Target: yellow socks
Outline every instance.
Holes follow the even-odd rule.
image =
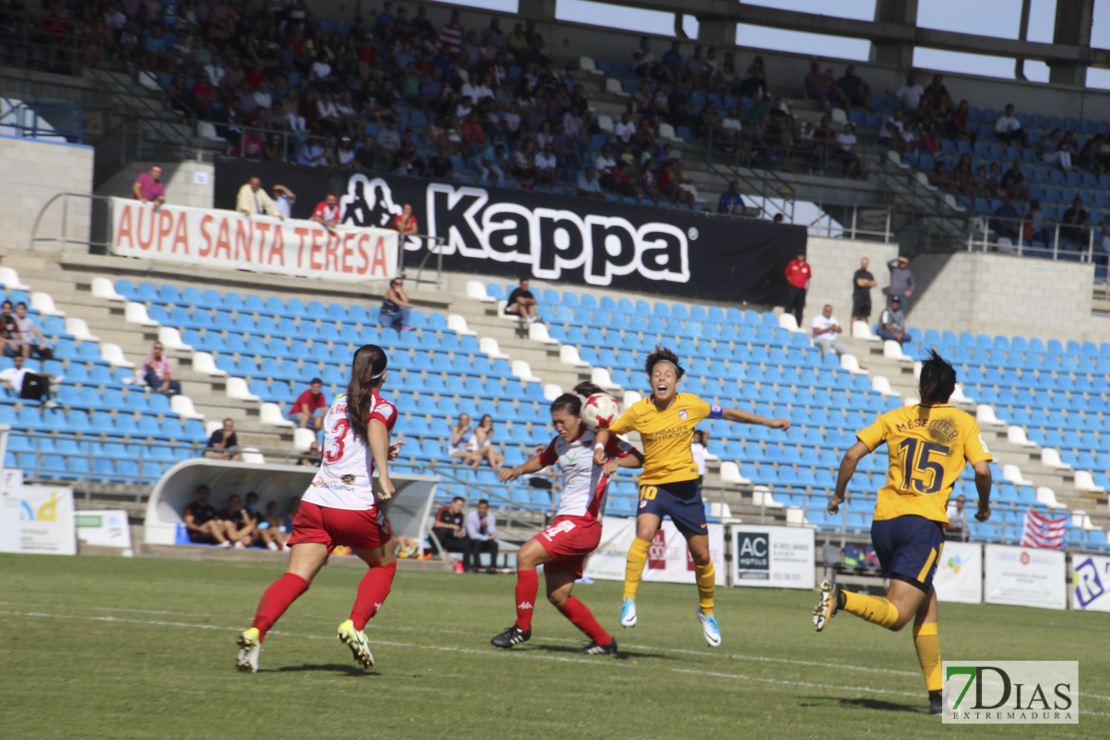
[[[635,600],[636,595],[641,578],[642,572],[646,564],[648,554],[651,542],[637,538],[633,539],[628,555],[626,565],[626,574],[624,588],[624,600]]]
[[[695,570],[696,582],[699,594],[699,602],[702,613],[706,616],[713,616],[714,599],[715,589],[715,572],[713,564],[711,560],[706,566],[695,565]]]
[[[892,629],[899,619],[898,608],[885,598],[869,596],[846,591],[842,591],[845,597],[844,610],[875,624],[882,626],[888,629]]]
[[[942,691],[941,663],[937,622],[924,624],[914,628],[914,639],[915,645],[928,691]]]

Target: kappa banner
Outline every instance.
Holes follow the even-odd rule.
[[[984,594],[986,603],[1028,606],[1056,609],[1067,609],[1067,594],[1065,564],[1065,554],[1061,551],[987,544],[984,553]]]
[[[961,542],[945,542],[933,581],[938,600],[944,602],[981,603],[983,598],[982,581],[982,572],[983,562],[981,545]]]
[[[815,584],[815,547],[814,530],[809,528],[733,525],[731,529],[733,548],[733,586],[746,586],[812,589]]]
[[[406,204],[411,205],[420,233],[436,239],[406,238],[402,251],[405,264],[420,263],[430,252],[441,255],[445,269],[503,276],[514,282],[522,276],[624,290],[783,305],[786,295],[784,268],[807,245],[804,227],[623,204],[609,201],[382,174],[221,159],[216,162],[215,205],[234,209],[238,185],[257,174],[266,186],[279,182],[296,192],[292,215],[305,218],[328,193],[335,193],[342,207],[342,224],[363,227],[387,228]]]
[[[665,520],[657,532],[649,550],[647,563],[641,580],[647,581],[695,584],[694,563],[690,556],[685,539],[671,521]],[[637,519],[629,517],[607,517],[603,517],[603,530],[601,543],[598,549],[589,559],[585,574],[592,578],[623,581],[625,577],[625,566],[629,549],[636,534]],[[711,556],[715,564],[722,567],[715,568],[715,583],[723,587],[726,582],[724,563],[724,534],[722,525],[711,523],[707,526]]]
[[[1083,610],[1110,612],[1110,558],[1099,556],[1072,555],[1072,608]]]
[[[398,233],[387,229],[347,226],[329,229],[315,222],[296,220],[283,221],[267,216],[247,217],[232,210],[203,209],[168,205],[157,208],[131,199],[111,198],[111,252],[118,255],[175,262],[190,265],[359,282],[392,277],[398,268]]]

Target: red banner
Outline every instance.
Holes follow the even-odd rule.
[[[232,211],[203,209],[166,205],[159,208],[132,199],[111,198],[111,252],[118,255],[175,262],[192,265],[351,281],[387,279],[396,274],[398,263],[398,233],[386,229],[343,226],[332,229],[311,221],[283,220],[267,216],[247,217]]]

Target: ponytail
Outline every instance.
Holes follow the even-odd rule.
[[[347,390],[348,417],[352,430],[357,438],[368,445],[368,420],[373,393],[381,386],[388,363],[387,355],[381,347],[371,344],[365,344],[357,350],[352,361],[351,378]]]

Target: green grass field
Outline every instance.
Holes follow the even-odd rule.
[[[618,627],[620,584],[578,585],[575,592],[616,635],[622,648],[619,657],[573,655],[584,640],[548,603],[538,603],[532,640],[508,653],[489,646],[489,637],[513,622],[513,577],[399,571],[388,603],[367,629],[378,663],[372,672],[359,669],[333,632],[348,613],[362,569],[327,567],[267,638],[258,675],[234,670],[235,638],[249,623],[260,593],[283,569],[276,564],[0,555],[0,738],[21,738],[299,738],[688,738],[701,737],[877,738],[977,737],[1106,738],[1110,733],[1110,621],[1103,615],[1002,607],[942,605],[941,648],[947,659],[1079,659],[1083,714],[1079,726],[952,728],[930,715],[909,631],[894,635],[843,614],[820,636],[808,624],[812,593],[748,589],[719,589],[717,611],[725,642],[716,650],[707,649],[694,616],[696,593],[692,587],[648,584],[640,589],[640,625],[630,632]]]

